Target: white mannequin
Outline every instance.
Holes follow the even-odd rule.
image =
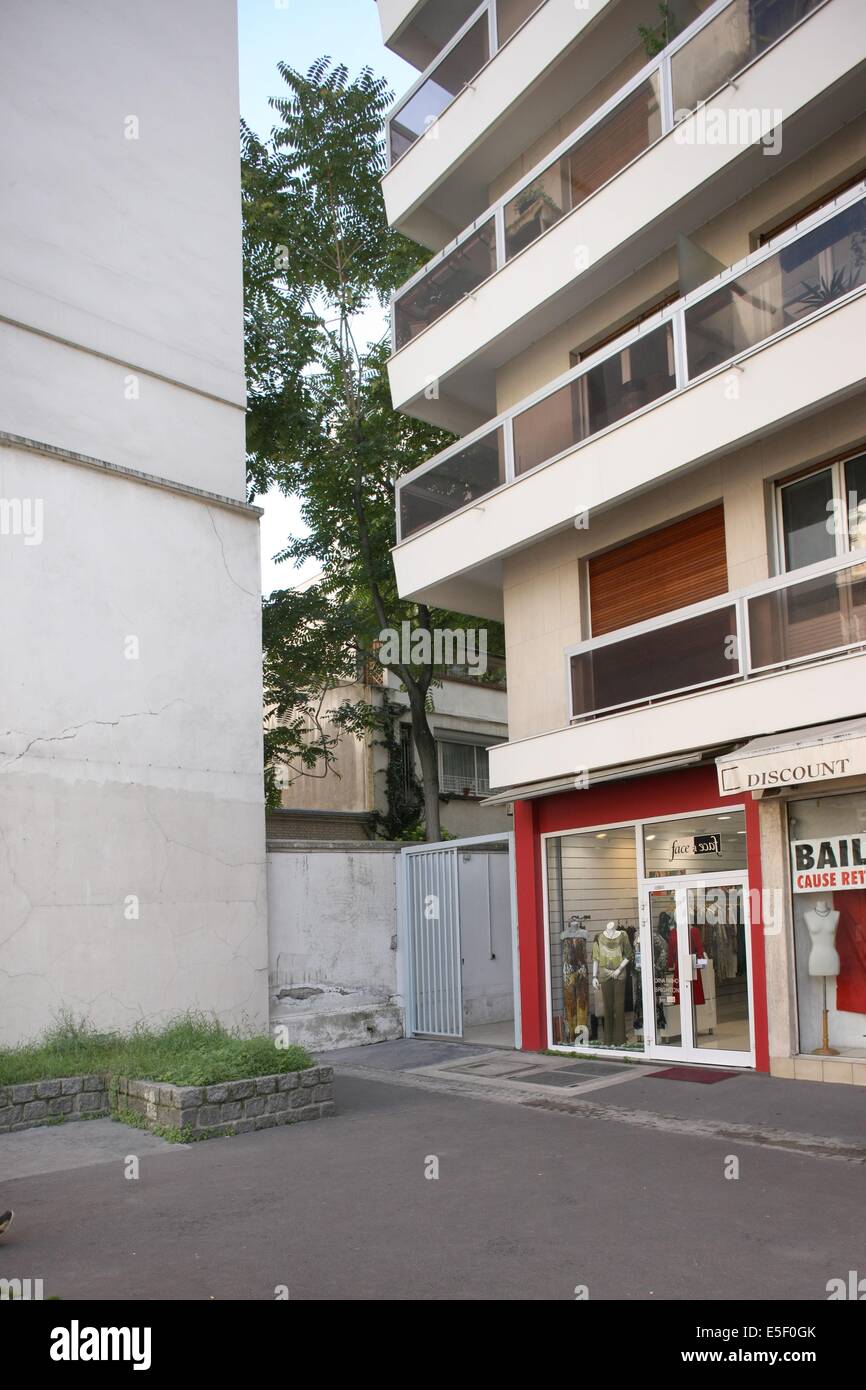
[[[609,921],[603,930],[602,934],[610,940],[615,940],[620,934],[620,929],[615,921]],[[593,962],[592,984],[594,988],[599,988],[598,973],[598,962]],[[613,973],[611,978],[618,979],[626,967],[628,961],[624,960],[621,964]]]
[[[840,913],[834,910],[823,897],[816,901],[814,909],[805,912],[805,920],[812,942],[808,963],[808,973],[812,976],[826,977],[840,974],[840,959],[835,946],[835,939]]]

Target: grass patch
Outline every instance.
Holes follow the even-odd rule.
[[[97,1031],[83,1021],[65,1015],[38,1041],[0,1050],[0,1085],[6,1085],[98,1073],[180,1085],[200,1085],[301,1070],[314,1064],[309,1054],[301,1047],[278,1048],[270,1036],[245,1037],[204,1016],[187,1015],[157,1029],[138,1027],[128,1033]]]

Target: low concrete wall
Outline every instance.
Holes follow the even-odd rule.
[[[20,1130],[68,1121],[89,1119],[109,1114],[109,1098],[107,1078],[99,1073],[90,1075],[0,1086],[0,1133]]]
[[[271,1012],[271,1022],[287,1026],[290,1040],[316,1052],[403,1036],[402,998],[398,994],[396,965],[397,927],[396,876],[399,847],[389,842],[269,841],[267,854]]]

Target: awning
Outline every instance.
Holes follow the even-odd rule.
[[[699,762],[707,756],[702,750],[670,758],[651,760],[608,768],[581,775],[574,774],[551,780],[531,782],[517,785],[496,792],[479,803],[483,806],[499,805],[520,800],[529,800],[573,790],[582,790],[599,783],[636,777],[676,769]]]
[[[824,782],[866,773],[866,718],[858,718],[757,738],[716,759],[720,793],[724,795],[742,794],[748,790],[758,793],[806,784]]]

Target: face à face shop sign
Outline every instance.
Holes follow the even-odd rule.
[[[818,840],[800,840],[791,845],[792,858],[793,888],[795,893],[809,893],[818,890],[839,891],[866,888],[866,834],[841,836]]]
[[[673,840],[671,846],[671,863],[680,858],[709,855],[721,856],[721,836],[717,834],[700,834],[692,836]]]

